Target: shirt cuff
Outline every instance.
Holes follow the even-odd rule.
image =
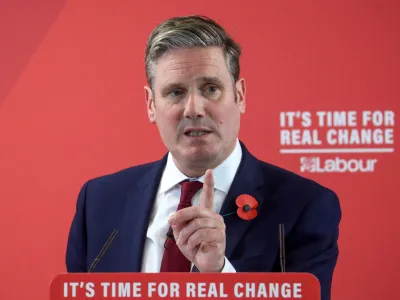
[[[232,264],[229,261],[225,256],[224,265],[224,266],[222,270],[221,269],[221,273],[236,273],[236,271]],[[192,262],[191,266],[192,264],[191,272],[199,272],[199,270]]]
[[[225,263],[223,268],[221,272],[222,273],[236,273],[236,271],[232,264],[229,261],[225,256]]]

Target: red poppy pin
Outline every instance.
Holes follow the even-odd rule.
[[[233,212],[223,215],[223,217],[235,214],[236,213],[241,219],[246,220],[250,220],[254,219],[257,215],[257,211],[256,208],[258,207],[258,203],[256,199],[250,195],[246,194],[242,194],[236,199],[236,203],[238,207],[237,211]]]
[[[250,195],[246,194],[242,194],[236,199],[236,203],[238,207],[237,212],[238,216],[243,219],[246,220],[250,220],[254,219],[257,215],[257,211],[256,208],[258,207],[258,203],[256,199]]]

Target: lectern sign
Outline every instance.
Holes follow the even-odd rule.
[[[320,300],[320,289],[318,279],[311,274],[303,273],[230,273],[226,274],[206,273],[76,273],[70,274],[60,274],[53,279],[50,286],[50,300],[117,299],[190,299],[202,299],[206,298],[219,299],[295,299]]]

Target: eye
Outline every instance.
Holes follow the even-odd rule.
[[[183,93],[184,92],[180,89],[177,88],[172,90],[169,93],[169,95],[172,97],[178,97],[182,95]]]
[[[213,84],[209,84],[205,86],[202,91],[204,97],[215,100],[220,98],[221,92],[221,90],[217,85]]]
[[[211,93],[212,94],[217,92],[218,91],[218,87],[216,86],[209,86],[204,90],[208,93]]]

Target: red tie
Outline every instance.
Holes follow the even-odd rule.
[[[161,265],[160,272],[190,272],[191,263],[181,252],[176,244],[172,232],[171,227],[169,230],[168,237],[165,244],[165,249]],[[194,195],[201,189],[203,184],[198,181],[185,181],[181,183],[181,196],[179,204],[177,210],[191,206],[191,200]]]

